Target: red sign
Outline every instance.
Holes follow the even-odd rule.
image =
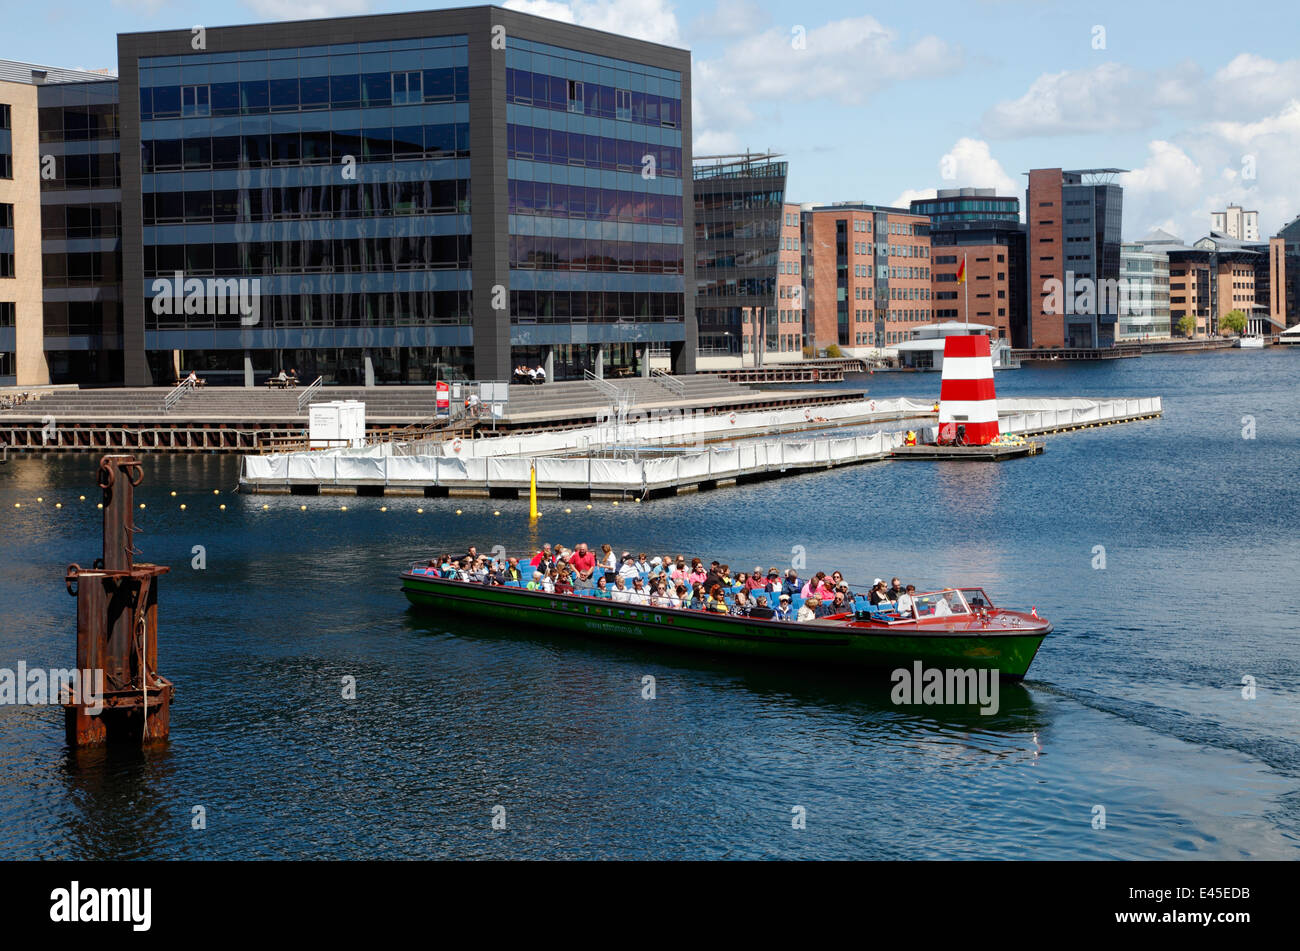
[[[450,411],[450,391],[449,384],[443,380],[436,383],[436,412],[440,415],[447,415]]]

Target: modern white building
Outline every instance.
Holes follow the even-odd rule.
[[[1116,329],[1116,341],[1122,341],[1171,337],[1169,254],[1156,246],[1137,242],[1125,242],[1121,248],[1120,275],[1123,290]]]
[[[1211,213],[1211,231],[1220,233],[1228,237],[1245,242],[1258,242],[1259,236],[1258,211],[1245,211],[1239,205],[1228,205],[1225,211]]]
[[[1012,355],[1009,340],[996,337],[997,329],[990,325],[953,321],[924,325],[914,330],[910,339],[894,345],[900,367],[906,369],[942,371],[946,336],[982,334],[990,337],[990,346],[994,370],[1019,368],[1019,360]]]

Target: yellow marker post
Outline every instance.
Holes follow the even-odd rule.
[[[537,487],[535,461],[530,467],[530,520],[536,520],[539,516],[537,501]]]

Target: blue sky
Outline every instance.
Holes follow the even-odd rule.
[[[789,197],[799,201],[864,200],[889,204],[941,186],[991,186],[1023,196],[1023,171],[1043,166],[1126,168],[1125,236],[1136,237],[1159,225],[1191,241],[1208,230],[1208,212],[1232,201],[1261,212],[1261,229],[1269,235],[1300,213],[1300,20],[1293,3],[1128,2],[1041,0],[938,0],[922,4],[860,4],[814,0],[790,3],[761,0],[510,0],[505,6],[690,48],[694,59],[696,153],[774,148],[790,159]],[[115,67],[115,33],[347,14],[393,12],[465,5],[382,0],[50,0],[31,7],[24,23],[10,13],[0,57],[64,66]]]

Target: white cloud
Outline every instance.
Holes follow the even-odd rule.
[[[666,0],[545,0],[507,0],[504,6],[508,9],[653,42],[676,46],[681,46],[680,32],[674,6]]]
[[[718,0],[713,10],[696,18],[691,24],[693,36],[707,35],[713,37],[726,38],[744,35],[767,27],[771,21],[771,15],[754,0]]]
[[[997,103],[984,114],[981,123],[983,134],[995,138],[1010,138],[1123,131],[1146,127],[1151,121],[1145,77],[1139,72],[1119,63],[1108,62],[1089,69],[1040,75],[1021,98]]]
[[[961,50],[929,35],[909,45],[873,17],[866,15],[827,23],[816,27],[774,27],[748,34],[716,57],[693,62],[693,115],[697,137],[704,133],[742,137],[758,121],[772,122],[779,105],[829,99],[845,105],[860,105],[879,93],[887,84],[947,74],[961,67]],[[873,82],[863,80],[862,63],[871,63]]]
[[[240,0],[243,4],[253,11],[270,19],[289,20],[325,18],[363,14],[370,9],[370,0]]]
[[[988,142],[964,137],[957,141],[949,151],[936,164],[937,179],[942,180],[942,188],[973,187],[994,189],[998,195],[1018,195],[1023,189],[992,155]],[[894,200],[894,206],[905,207],[913,199],[936,197],[936,188],[924,189],[907,189]]]

